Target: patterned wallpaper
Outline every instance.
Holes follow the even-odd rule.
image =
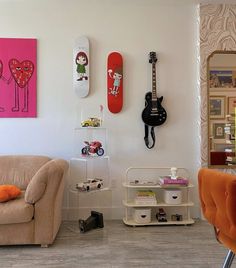
[[[207,125],[207,59],[210,54],[215,51],[218,50],[236,51],[236,5],[222,4],[209,4],[205,5],[201,4],[199,12],[200,12],[200,55],[200,94],[201,98],[200,102],[201,108],[201,166],[206,167],[208,163],[208,152],[207,148],[208,144],[207,134],[208,130]]]

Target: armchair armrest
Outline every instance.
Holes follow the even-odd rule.
[[[48,182],[49,179],[54,181],[55,184],[58,184],[58,178],[60,181],[64,173],[68,166],[67,162],[63,160],[57,159],[48,162],[40,168],[36,174],[33,177],[28,185],[26,189],[25,196],[25,200],[27,203],[34,204],[42,198],[46,189]]]
[[[63,197],[65,180],[64,178],[69,165],[66,161],[58,159],[54,159],[48,163],[47,172],[47,184],[43,194],[39,200],[35,204],[35,212],[34,216],[35,224],[35,244],[51,244],[55,238],[61,223],[61,209]]]

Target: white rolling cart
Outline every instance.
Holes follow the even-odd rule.
[[[171,167],[131,167],[127,169],[125,181],[123,184],[124,190],[124,198],[123,203],[125,210],[125,215],[122,221],[127,225],[133,226],[154,225],[190,225],[194,223],[194,221],[191,217],[190,212],[190,208],[195,204],[190,200],[191,190],[194,186],[190,183],[189,176],[189,172],[184,168],[177,168],[177,176],[187,178],[189,182],[188,186],[174,185],[159,185],[159,178],[162,176],[169,176]],[[152,194],[155,192],[156,202],[151,202],[141,204],[134,201],[138,191],[150,190]],[[166,217],[167,221],[162,222],[157,220],[156,215],[161,207],[166,213]],[[173,215],[181,215],[181,220],[173,220]],[[170,197],[173,193],[176,200],[171,201]],[[138,216],[140,220],[136,220]]]

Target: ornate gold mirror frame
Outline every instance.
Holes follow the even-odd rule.
[[[236,51],[236,5],[220,4],[201,4],[199,11],[200,19],[199,23],[200,33],[200,83],[201,123],[200,121],[201,127],[200,137],[201,141],[201,161],[200,166],[205,167],[210,166],[208,162],[208,117],[208,81],[207,77],[208,69],[207,60],[210,55],[216,51]],[[222,166],[224,168],[228,166]],[[232,168],[233,166],[229,167]]]

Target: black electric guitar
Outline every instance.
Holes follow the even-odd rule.
[[[156,83],[156,63],[157,61],[156,52],[150,52],[149,57],[149,61],[152,65],[152,92],[150,92],[146,93],[145,98],[145,107],[142,113],[142,119],[145,124],[149,126],[157,126],[161,125],[165,122],[167,118],[167,114],[165,110],[162,106],[161,103],[163,99],[162,95],[159,99],[157,96]]]

